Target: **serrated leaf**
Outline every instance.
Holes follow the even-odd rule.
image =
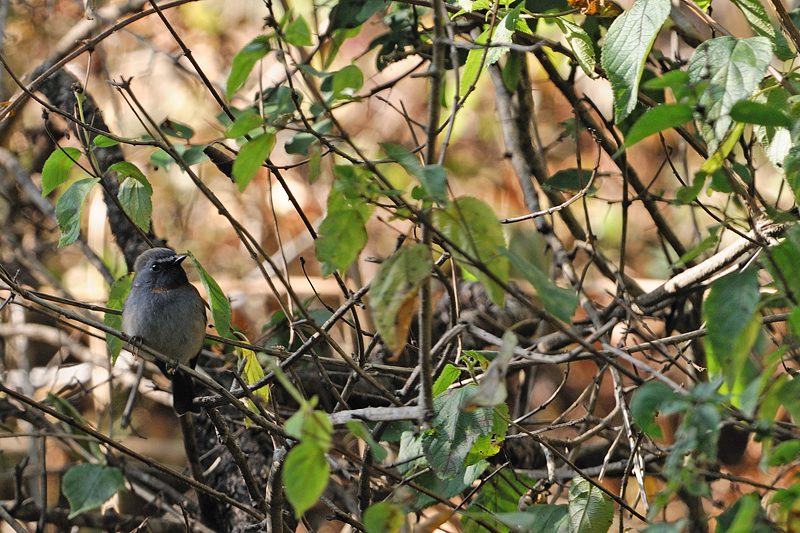
[[[128,273],[118,279],[111,285],[107,302],[106,307],[120,311],[122,310],[125,299],[130,290],[133,273]],[[110,334],[106,333],[106,342],[112,357],[112,366],[116,363],[117,358],[124,344],[122,340],[117,337]],[[108,326],[121,331],[122,323],[122,318],[120,314],[104,313],[103,323]]]
[[[764,126],[790,128],[792,127],[792,119],[779,109],[770,105],[765,104],[749,100],[742,100],[734,104],[730,111],[730,116],[734,121]]]
[[[449,388],[461,375],[461,370],[453,365],[448,363],[434,383],[432,389],[432,395],[434,398]]]
[[[700,132],[707,143],[709,153],[714,153],[728,134],[733,121],[729,115],[731,108],[736,102],[747,99],[759,85],[772,58],[772,49],[769,40],[763,37],[741,39],[725,36],[706,41],[699,46],[689,61],[688,71],[692,85],[705,84],[705,88],[699,97],[695,109],[695,118],[700,125]]]
[[[71,467],[65,474],[62,483],[62,491],[70,504],[70,514],[67,518],[71,519],[85,511],[98,507],[107,501],[119,490],[124,488],[124,478],[119,468],[95,464],[82,464]]]
[[[80,225],[83,206],[87,197],[93,186],[100,181],[96,178],[88,178],[74,182],[61,196],[56,205],[56,214],[61,232],[61,236],[59,242],[59,247],[66,246],[73,243],[78,237],[80,233]]]
[[[509,51],[507,47],[492,47],[487,49],[473,49],[469,51],[460,82],[459,88],[461,97],[465,96],[470,87],[476,83],[482,71],[496,62]],[[491,43],[510,42],[513,31],[506,29],[505,16],[495,28]],[[482,45],[487,44],[489,37],[489,28],[475,40],[475,44]]]
[[[569,504],[569,533],[606,533],[611,525],[614,515],[614,503],[603,491],[580,476],[576,476],[571,483],[568,496]]]
[[[605,36],[601,54],[601,63],[613,88],[614,98],[614,119],[617,124],[621,123],[636,107],[638,95],[638,87],[643,71],[645,60],[659,31],[669,15],[671,7],[671,0],[637,0],[630,9],[615,19]]]
[[[535,266],[516,254],[506,249],[501,249],[502,253],[507,257],[514,266],[535,288],[544,308],[555,317],[564,322],[569,323],[577,308],[579,299],[575,291],[557,286],[541,271]]]
[[[448,208],[434,210],[433,217],[435,226],[448,238],[468,254],[480,262],[502,282],[508,282],[509,266],[507,257],[498,252],[498,247],[505,247],[505,238],[502,228],[493,211],[485,202],[473,197],[460,197]],[[486,289],[493,301],[499,306],[504,306],[505,290],[459,253],[454,251],[462,266],[476,277]]]
[[[568,505],[563,505],[540,504],[538,505],[532,505],[524,512],[498,513],[494,515],[496,519],[518,533],[532,533],[536,532],[557,533],[567,533],[569,525]]]
[[[585,74],[589,77],[593,79],[597,77],[594,71],[596,61],[595,54],[595,49],[593,41],[582,27],[569,20],[559,17],[554,20],[564,35],[574,55]]]
[[[283,465],[283,477],[285,494],[294,509],[296,518],[300,518],[306,510],[313,506],[328,484],[330,473],[330,466],[322,449],[310,443],[302,442],[290,450]]]
[[[402,247],[390,257],[382,263],[370,286],[370,306],[377,330],[392,355],[397,356],[405,348],[412,319],[416,316],[416,296],[421,283],[430,276],[434,265],[428,248],[420,243]]]
[[[200,279],[208,298],[208,303],[218,335],[235,340],[230,330],[231,312],[230,304],[222,289],[191,252],[187,251],[186,253],[191,259],[195,268],[199,275]]]
[[[263,35],[255,38],[238,52],[234,57],[231,68],[231,72],[227,81],[226,94],[228,100],[243,85],[256,63],[271,51],[270,40],[270,36]]]
[[[677,104],[665,104],[659,105],[649,110],[638,119],[627,133],[624,144],[615,155],[616,156],[631,146],[652,135],[668,129],[677,127],[692,121],[694,117],[691,106],[683,103]]]
[[[311,30],[305,19],[300,15],[287,25],[284,31],[284,35],[286,42],[292,45],[300,47],[303,46],[310,46],[313,44],[311,34]]]
[[[72,147],[65,147],[55,151],[49,156],[44,165],[42,171],[42,197],[47,195],[69,179],[70,171],[81,154],[79,149]]]
[[[275,134],[268,132],[247,142],[240,150],[233,165],[233,171],[234,179],[239,188],[239,192],[242,192],[269,156],[275,144]]]
[[[126,177],[119,186],[118,198],[122,207],[126,213],[136,225],[146,232],[150,229],[150,221],[152,213],[152,207],[151,196],[146,187],[139,181],[130,177]]]
[[[468,412],[460,409],[464,402],[477,391],[477,386],[470,385],[457,389],[450,389],[433,399],[435,414],[431,424],[431,429],[423,435],[422,444],[427,461],[440,479],[451,479],[464,470],[464,460],[479,437],[490,434],[492,430],[494,410],[489,407],[481,407]]]

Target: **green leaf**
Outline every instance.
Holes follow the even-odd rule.
[[[353,435],[363,440],[368,444],[370,452],[375,460],[375,461],[380,462],[384,460],[388,455],[388,451],[374,439],[366,425],[362,422],[358,420],[351,420],[346,422],[346,425]]]
[[[502,71],[502,75],[505,87],[510,92],[516,91],[518,85],[521,77],[521,61],[524,55],[519,52],[514,51],[510,51]],[[521,7],[524,4],[520,4]]]
[[[469,51],[460,82],[459,89],[460,93],[459,96],[464,97],[471,86],[476,83],[482,71],[496,62],[509,51],[507,47],[492,47],[487,49],[473,49]],[[508,29],[505,24],[506,18],[504,17],[495,27],[491,40],[491,43],[510,42],[514,31]],[[475,44],[479,45],[483,45],[487,44],[489,37],[489,28],[475,40]]]
[[[287,434],[303,442],[317,447],[322,451],[326,453],[330,450],[332,443],[333,426],[324,412],[313,409],[312,402],[305,402],[305,405],[287,420],[285,427]]]
[[[242,377],[247,385],[251,385],[264,378],[264,371],[258,361],[256,353],[252,350],[240,347],[235,347],[241,361],[245,361],[242,372]],[[264,386],[252,392],[254,398],[266,405],[269,399],[269,387]],[[246,402],[250,410],[256,413],[260,413],[257,407],[252,400],[248,397]],[[252,424],[251,418],[245,418],[245,426],[249,428]]]
[[[223,337],[236,340],[230,330],[231,314],[231,310],[229,301],[220,287],[210,274],[206,271],[194,255],[188,250],[187,254],[191,259],[195,268],[199,275],[202,284],[209,299],[208,303],[210,309],[217,334]]]
[[[47,195],[69,179],[70,170],[81,155],[81,151],[73,147],[65,147],[55,151],[49,156],[44,165],[42,171],[42,197]]]
[[[257,37],[238,52],[232,61],[231,72],[227,81],[226,94],[227,99],[230,100],[233,94],[243,85],[256,63],[271,51],[270,40],[270,36],[264,35]]]
[[[693,85],[706,85],[695,106],[695,117],[700,125],[700,132],[707,143],[709,153],[714,153],[727,136],[733,121],[729,115],[731,108],[736,102],[747,99],[759,85],[772,58],[772,49],[768,39],[761,37],[741,39],[725,36],[703,42],[691,57],[688,66],[690,81]]]
[[[741,100],[733,105],[730,111],[730,116],[734,121],[772,127],[792,128],[792,120],[778,108],[765,104],[749,100]]]
[[[118,198],[122,207],[134,223],[146,232],[150,229],[150,222],[152,211],[152,207],[151,196],[146,187],[140,182],[133,178],[128,177],[124,179],[119,188]]]
[[[593,79],[598,76],[594,71],[596,62],[594,42],[582,27],[572,21],[560,17],[554,19],[559,28],[564,35],[580,66],[586,75]]]
[[[652,78],[642,84],[642,87],[648,89],[663,89],[667,88],[676,89],[682,88],[689,84],[689,75],[685,71],[679,70],[672,70],[659,77]]]
[[[388,502],[379,502],[372,505],[364,512],[363,519],[364,526],[366,533],[393,533],[399,530],[404,522],[405,515],[400,507],[395,504]]]
[[[800,455],[800,441],[794,440],[790,440],[780,444],[773,449],[769,457],[768,466],[777,466],[788,465],[797,459]]]
[[[674,523],[668,523],[664,522],[651,525],[641,530],[641,533],[681,533],[684,529],[686,521],[685,519],[681,519]]]
[[[576,192],[582,190],[588,184],[592,174],[592,170],[584,169],[571,168],[568,168],[557,171],[543,183],[543,187],[550,190],[556,190],[564,192]],[[599,188],[595,183],[587,191],[587,195],[591,195]],[[611,174],[598,172],[594,177],[603,177],[608,176]]]
[[[64,475],[62,483],[62,491],[70,504],[70,514],[67,518],[71,519],[83,512],[100,506],[111,498],[118,491],[124,488],[124,479],[120,468],[106,466],[98,464],[82,464],[71,467]]]
[[[433,214],[434,224],[444,235],[473,258],[481,263],[501,281],[508,282],[509,264],[507,257],[498,252],[498,247],[505,247],[505,238],[502,227],[492,209],[485,202],[473,197],[460,197],[448,208],[435,210]],[[504,304],[504,289],[493,281],[470,261],[459,253],[454,251],[456,257],[464,268],[476,277],[486,289],[493,301],[501,308]]]
[[[191,127],[187,125],[167,118],[159,126],[161,130],[165,135],[185,140],[190,139],[195,133]]]
[[[502,253],[508,258],[513,266],[534,286],[545,309],[554,316],[564,322],[569,323],[576,310],[579,301],[577,293],[573,290],[559,287],[552,282],[543,272],[523,258],[509,250],[501,249]]]
[[[432,389],[432,395],[434,398],[448,389],[461,375],[461,370],[453,365],[448,363],[434,383]]]
[[[476,498],[472,500],[462,518],[462,526],[464,533],[486,533],[488,530],[474,520],[472,511],[479,510],[484,510],[492,514],[483,514],[479,517],[493,526],[501,533],[507,533],[506,525],[514,519],[509,519],[505,526],[498,521],[497,516],[502,515],[507,517],[511,514],[515,514],[520,500],[520,495],[528,491],[536,482],[524,476],[510,467],[506,467],[496,475],[490,476],[484,483]],[[549,532],[553,530],[534,527],[527,531],[535,532],[544,531]],[[564,505],[564,517],[566,517],[566,505]]]
[[[689,104],[663,104],[650,109],[637,120],[626,135],[624,144],[615,155],[616,156],[629,147],[652,135],[668,129],[677,127],[692,121],[694,117],[692,109]]]
[[[614,502],[599,488],[580,476],[576,476],[572,480],[568,494],[569,508],[569,533],[606,533],[610,527],[614,516]]]
[[[329,32],[341,29],[351,29],[356,28],[365,22],[378,11],[390,4],[389,0],[340,0],[331,12]]]
[[[332,91],[337,97],[341,95],[352,96],[363,86],[364,79],[362,71],[356,65],[348,65],[333,74],[331,84]]]
[[[393,356],[397,356],[405,348],[411,323],[416,314],[416,296],[421,283],[429,277],[433,268],[433,263],[429,249],[424,244],[413,244],[401,248],[382,263],[370,285],[370,306],[377,330],[385,344]]]
[[[671,5],[670,0],[637,0],[630,9],[615,19],[605,36],[601,54],[601,63],[612,85],[614,96],[614,119],[617,124],[623,121],[636,107],[638,95],[638,87],[643,72],[645,60],[657,35],[670,13]]]
[[[755,491],[742,496],[726,508],[721,514],[716,517],[717,525],[716,533],[771,533],[774,529],[773,524],[767,517],[765,510],[761,507],[760,496]]]
[[[263,118],[255,109],[251,109],[248,113],[244,113],[237,117],[231,126],[226,130],[225,135],[227,138],[236,139],[244,136],[266,123]]]
[[[464,460],[479,437],[492,434],[494,411],[492,407],[480,407],[470,411],[463,411],[461,407],[467,399],[477,391],[477,386],[470,385],[457,389],[450,389],[433,399],[435,414],[431,424],[431,429],[422,436],[423,449],[428,463],[440,479],[452,479],[464,470]]]
[[[318,142],[318,137],[308,132],[302,131],[295,133],[291,140],[285,143],[285,149],[288,154],[294,154],[298,155],[309,156],[309,150],[311,146]],[[324,134],[329,132],[332,127],[332,122],[328,119],[323,119],[314,124],[312,128],[317,134]]]
[[[770,249],[770,260],[765,263],[774,279],[778,280],[777,287],[780,292],[795,301],[800,297],[800,271],[797,267],[800,262],[800,227],[795,225],[789,227],[786,236],[788,237]]]
[[[654,381],[644,384],[635,391],[631,400],[630,409],[635,422],[646,434],[658,439],[663,439],[663,434],[660,426],[656,423],[655,418],[658,411],[663,409],[663,407],[677,398],[676,393],[666,385],[660,382]]]
[[[121,161],[110,166],[108,170],[117,172],[123,176],[136,180],[144,187],[148,195],[152,195],[153,191],[152,187],[146,177],[135,164],[125,161]]]
[[[497,513],[494,517],[499,521],[517,532],[524,533],[532,533],[536,532],[549,533],[568,533],[569,529],[569,509],[568,505],[559,505],[542,504],[538,505],[531,505],[526,512]]]
[[[440,204],[448,204],[447,191],[447,180],[445,170],[439,165],[428,165],[423,167],[419,164],[418,157],[402,146],[388,143],[382,143],[381,145],[386,152],[388,157],[398,163],[411,175],[417,178],[420,182],[425,190],[427,198]]]
[[[92,187],[100,181],[96,178],[87,178],[74,182],[61,196],[56,205],[56,214],[62,235],[59,241],[59,247],[66,246],[73,243],[78,237],[80,233],[80,225],[83,206],[88,195]]]
[[[133,273],[128,273],[118,279],[111,285],[107,302],[106,307],[114,310],[121,311],[126,297],[130,290],[130,286],[132,281]],[[110,334],[106,333],[106,342],[112,357],[112,365],[114,365],[119,354],[124,344],[122,340],[117,337]],[[103,323],[107,326],[111,327],[117,330],[121,330],[122,324],[122,318],[120,314],[104,313]]]
[[[92,143],[93,143],[95,147],[102,148],[108,147],[115,146],[120,144],[120,142],[114,139],[112,139],[103,135],[97,135],[92,139]]]
[[[336,270],[346,270],[356,259],[367,242],[367,234],[364,221],[361,214],[356,210],[351,209],[329,212],[319,229],[320,237],[316,242],[317,257],[322,264],[322,270],[323,276],[327,277]]]
[[[300,47],[303,46],[310,46],[313,44],[311,34],[311,30],[305,19],[300,15],[288,24],[284,30],[284,35],[286,42],[294,46]]]
[[[330,466],[322,449],[309,442],[302,442],[290,450],[284,462],[283,469],[284,490],[287,498],[294,508],[296,518],[300,518],[306,510],[312,507],[324,490],[328,483],[330,474]]]
[[[506,399],[508,394],[505,379],[509,364],[514,354],[514,350],[518,344],[516,334],[511,331],[507,331],[503,334],[501,349],[481,376],[478,389],[463,402],[461,410],[469,411],[478,407],[495,407],[503,403]]]
[[[275,144],[275,134],[268,132],[253,139],[243,146],[240,150],[233,165],[233,175],[240,192],[242,192],[269,156]]]
[[[703,319],[706,323],[708,332],[707,340],[709,351],[709,363],[716,360],[728,383],[729,387],[733,387],[737,377],[756,339],[760,323],[756,313],[759,300],[758,268],[749,268],[741,272],[736,272],[722,277],[711,284],[708,296],[703,304]]]

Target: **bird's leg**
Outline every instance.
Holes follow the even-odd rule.
[[[165,365],[166,372],[168,376],[172,376],[174,374],[178,367],[179,363],[179,361],[175,359],[170,359]]]
[[[131,352],[134,357],[138,357],[140,352],[141,347],[143,343],[143,338],[139,336],[132,336],[129,340],[129,344],[132,348]]]

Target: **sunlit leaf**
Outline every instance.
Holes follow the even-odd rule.
[[[80,226],[82,210],[86,199],[93,186],[100,181],[96,178],[86,178],[72,184],[61,196],[56,205],[56,214],[61,232],[61,237],[59,241],[59,248],[73,243],[78,237],[80,233]]]
[[[70,171],[78,159],[82,155],[79,149],[71,147],[64,147],[56,150],[49,156],[44,165],[42,171],[42,197],[47,195],[69,179]]]

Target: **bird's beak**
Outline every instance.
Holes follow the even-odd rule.
[[[189,256],[185,255],[180,255],[174,258],[173,260],[174,264],[179,264],[181,263]]]

